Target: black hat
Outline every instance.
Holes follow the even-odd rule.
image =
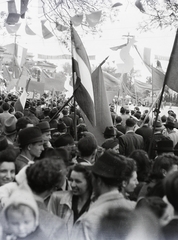
[[[67,134],[63,134],[58,137],[54,143],[55,147],[59,147],[66,146],[69,144],[69,145],[73,145],[74,144],[74,140],[72,136],[70,134],[66,133]]]
[[[36,108],[33,106],[32,105],[29,109],[30,112],[34,114],[36,114]]]
[[[0,151],[4,150],[8,147],[8,143],[6,137],[2,135],[0,135]]]
[[[157,121],[156,124],[155,129],[156,131],[160,131],[164,129],[164,127],[161,122],[162,121]],[[156,123],[153,123],[153,127],[154,125]]]
[[[168,139],[164,140],[161,140],[156,143],[155,151],[156,150],[162,152],[174,152],[173,141]]]
[[[18,138],[20,146],[22,147],[32,143],[41,142],[42,140],[42,133],[40,129],[38,128],[40,127],[27,127],[29,128],[22,129],[19,133],[19,138]]]
[[[119,144],[119,143],[117,139],[109,139],[107,140],[100,146],[107,150],[108,149],[112,149]]]
[[[163,125],[167,128],[171,127],[169,128],[175,128],[175,126],[174,122],[170,121],[167,121],[166,124]]]
[[[66,129],[67,129],[67,125],[62,121],[61,121],[57,123],[57,130],[60,132]]]
[[[125,170],[126,166],[127,163],[118,155],[111,149],[107,149],[109,150],[105,150],[105,151],[97,160],[91,168],[91,170],[93,173],[102,177],[113,179],[118,179],[122,172]]]
[[[113,126],[109,126],[105,128],[104,135],[105,138],[108,138],[116,136],[116,131],[114,127]]]
[[[52,130],[54,130],[54,128],[50,128],[49,122],[47,121],[43,121],[39,123],[35,126],[39,127],[42,133],[48,132]]]

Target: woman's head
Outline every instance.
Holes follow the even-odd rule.
[[[69,177],[69,179],[71,183],[72,190],[74,195],[80,196],[88,192],[89,193],[91,194],[92,190],[92,187],[91,174],[86,168],[86,167],[80,164],[78,164],[74,166],[74,167],[71,171]]]
[[[178,157],[168,153],[166,155],[166,153],[157,157],[154,161],[153,167],[152,170],[151,177],[155,179],[162,179],[168,174],[172,172],[177,171],[177,167]]]
[[[144,150],[138,149],[136,150],[135,150],[131,153],[129,157],[133,159],[136,163],[137,167],[137,173],[138,181],[141,182],[146,181],[148,177],[149,171],[150,173],[151,162],[149,158],[147,153]]]
[[[136,170],[137,170],[135,161],[131,158],[127,158],[127,163],[126,168],[124,172],[124,179],[122,183],[122,187],[124,191],[129,193],[133,192],[138,183],[137,177],[137,173]]]
[[[15,177],[15,160],[17,156],[17,154],[15,150],[12,146],[8,146],[5,150],[0,151],[0,186],[4,185],[10,182],[13,182]]]

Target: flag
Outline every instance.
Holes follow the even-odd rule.
[[[53,91],[51,90],[55,89],[55,91],[63,91],[64,89],[64,84],[65,80],[63,80],[63,76],[61,76],[58,74],[55,75],[55,77],[52,77],[47,74],[43,69],[40,75],[40,82],[44,83],[44,89],[46,90]]]
[[[13,81],[12,80],[12,78],[11,74],[8,69],[6,65],[3,65],[3,75],[4,79],[8,81],[9,82]]]
[[[104,78],[101,66],[103,64],[100,64],[92,74],[92,80],[94,92],[94,97],[96,116],[96,126],[94,127],[90,125],[92,124],[87,125],[89,131],[93,133],[95,136],[97,140],[99,145],[101,145],[105,140],[103,134],[104,131],[107,126],[112,126],[113,124],[110,111],[105,87]]]
[[[47,28],[45,22],[46,24],[46,20],[42,20],[41,22],[42,30],[43,37],[44,39],[48,39],[52,37],[53,37],[53,35],[51,31]]]
[[[83,19],[83,14],[80,14],[76,15],[72,17],[71,18],[72,24],[75,26],[79,26],[81,23]]]
[[[86,51],[82,42],[79,36],[73,27],[71,27],[72,52],[72,69],[74,74],[74,78],[77,77],[74,80],[74,96],[78,104],[93,126],[95,126],[96,122],[95,112],[94,101],[93,84],[92,86],[91,70],[89,60]]]
[[[170,58],[167,70],[165,77],[165,84],[170,88],[176,92],[178,92],[178,69],[177,65],[178,59],[178,30],[177,30],[173,47]]]
[[[23,90],[22,94],[21,95],[16,102],[14,106],[15,110],[15,111],[19,111],[23,113],[23,112],[25,105],[27,97],[27,93],[29,84],[31,79],[30,78],[27,82],[26,86]]]
[[[101,18],[101,13],[103,12],[99,11],[96,11],[89,14],[86,14],[86,20],[89,26],[91,27],[95,27],[99,22]]]
[[[22,88],[26,87],[26,82],[28,78],[29,80],[30,74],[30,73],[28,69],[24,66],[22,68],[22,72],[19,79],[18,79],[16,87],[24,87]]]
[[[154,67],[150,67],[152,68],[152,78],[153,90],[155,91],[160,90],[163,86],[164,79],[165,75],[163,72],[158,69]]]

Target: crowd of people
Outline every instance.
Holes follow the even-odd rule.
[[[178,238],[178,131],[177,115],[170,109],[166,115],[161,116],[159,111],[156,107],[152,118],[147,111],[141,112],[137,106],[131,112],[128,107],[121,107],[119,114],[115,112],[114,105],[110,105],[110,109],[113,126],[106,126],[103,133],[104,141],[100,146],[94,135],[89,131],[79,108],[75,103],[64,104],[59,101],[53,102],[50,106],[46,106],[44,98],[39,100],[27,100],[23,112],[15,110],[15,98],[11,95],[2,95],[0,99],[0,240],[57,240],[61,239],[88,240],[131,240],[135,239],[154,240],[173,240]]]

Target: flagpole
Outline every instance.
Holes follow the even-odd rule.
[[[74,72],[73,59],[72,60],[73,55],[72,52],[73,54],[73,49],[72,38],[73,34],[72,33],[73,29],[72,31],[72,21],[70,21],[70,25],[71,39],[71,53],[72,69],[72,74],[73,90],[74,106],[74,139],[75,141],[79,140],[77,138],[77,129],[76,114],[76,102],[74,94],[74,88],[76,80],[76,73]]]

